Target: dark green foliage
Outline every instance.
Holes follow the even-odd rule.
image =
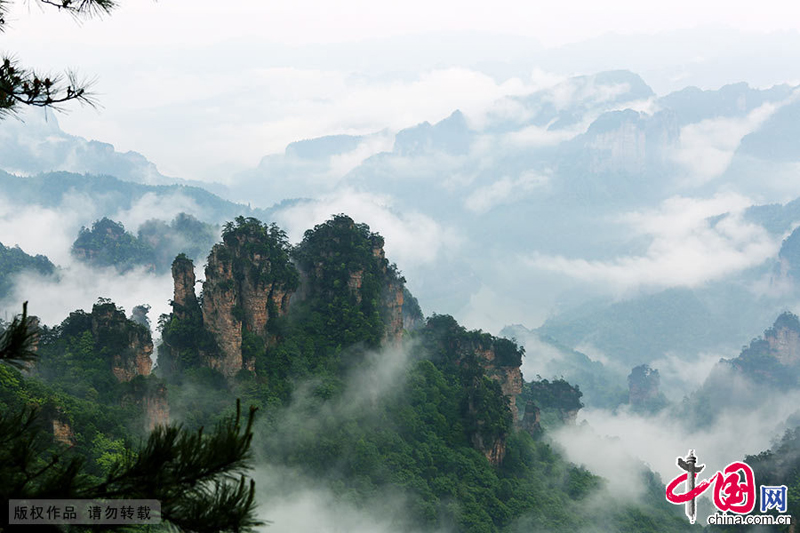
[[[91,229],[83,227],[72,247],[72,256],[93,266],[104,267],[113,266],[122,273],[136,266],[144,266],[155,269],[155,255],[153,249],[140,241],[133,235],[127,232],[122,224],[105,218],[93,223]]]
[[[402,311],[405,328],[413,330],[423,325],[424,317],[422,310],[417,299],[405,286],[403,289],[403,304]]]
[[[434,314],[427,322],[427,327],[422,333],[432,344],[435,358],[444,358],[451,361],[457,361],[466,354],[478,351],[494,353],[494,365],[502,367],[517,367],[521,365],[524,349],[518,346],[515,341],[495,337],[480,330],[469,331],[458,323],[452,316]]]
[[[223,242],[228,246],[228,250],[236,249],[239,259],[237,269],[241,275],[243,269],[251,265],[244,265],[244,258],[253,258],[257,256],[268,259],[269,269],[257,273],[256,279],[265,284],[278,281],[288,290],[295,291],[299,282],[299,275],[289,260],[290,247],[286,233],[275,224],[264,224],[252,217],[245,218],[241,216],[236,218],[234,222],[229,222],[224,225],[222,233]]]
[[[0,360],[7,364],[19,368],[27,368],[35,359],[36,355],[32,348],[33,344],[38,336],[38,331],[33,325],[27,314],[27,301],[23,305],[23,311],[21,317],[15,317],[9,325],[4,329],[0,323]]]
[[[55,271],[55,267],[46,256],[40,255],[32,256],[27,254],[17,246],[13,247],[7,247],[0,243],[0,299],[8,295],[13,286],[13,276],[22,272],[34,272],[43,275],[53,275]]]
[[[367,349],[378,347],[383,337],[387,321],[385,300],[392,287],[398,288],[403,282],[392,265],[383,257],[383,239],[363,224],[357,224],[344,215],[338,215],[306,232],[303,240],[291,253],[307,280],[291,309],[290,316],[271,318],[267,330],[280,341],[255,352],[257,370],[269,383],[280,383],[278,396],[285,400],[291,389],[286,380],[301,378],[310,374],[336,381],[342,373],[358,363]],[[230,239],[237,238],[236,226],[225,226]],[[290,277],[288,272],[280,276]]]
[[[520,410],[520,416],[524,416],[525,410],[530,402],[540,410],[542,426],[546,429],[562,426],[566,422],[572,419],[575,415],[584,405],[580,400],[583,395],[579,387],[573,385],[562,379],[557,379],[550,381],[546,379],[540,379],[530,382],[523,382],[522,392],[517,398],[517,405]]]
[[[387,326],[386,299],[402,290],[403,280],[382,254],[383,238],[341,214],[309,231],[291,254],[304,278],[288,316],[278,317],[271,312],[266,335],[256,334],[242,323],[242,359],[255,362],[255,373],[244,369],[229,378],[208,367],[207,357],[217,349],[203,325],[202,302],[191,299],[160,320],[164,342],[159,355],[159,372],[169,378],[170,411],[192,429],[207,426],[230,413],[233,398],[240,397],[264,411],[253,445],[266,461],[301,472],[357,508],[369,506],[377,496],[392,494],[404,503],[385,518],[398,530],[447,530],[471,532],[524,531],[578,531],[592,525],[597,518],[581,508],[603,488],[599,478],[566,462],[542,437],[536,440],[514,428],[507,398],[500,385],[519,368],[524,351],[513,341],[464,328],[448,315],[434,315],[409,335],[403,354],[380,350]],[[223,242],[214,249],[215,260],[231,266],[233,290],[238,293],[244,277],[298,289],[299,277],[289,260],[290,250],[284,234],[277,227],[241,217],[223,228]],[[646,505],[623,506],[609,521],[611,531],[681,531],[648,497]],[[542,381],[527,385],[528,395],[548,408],[568,412],[581,408],[581,391],[562,380]],[[97,478],[115,475],[109,464],[122,464],[136,471],[137,460],[111,461],[119,435],[108,429],[90,439]],[[59,335],[81,339],[92,319],[77,313],[60,326]],[[191,443],[162,431],[156,434],[154,449],[162,449],[166,441],[192,449]],[[127,386],[136,393],[159,384],[138,377]],[[199,506],[189,503],[176,516],[203,515]],[[193,268],[190,258],[183,254],[174,261],[179,270]],[[247,487],[230,485],[229,490],[242,502]],[[235,314],[246,314],[246,302],[237,300]],[[409,317],[422,319],[409,297]],[[161,462],[158,467],[170,475],[169,462]],[[147,447],[137,453],[153,457]],[[383,366],[395,369],[387,378]]]
[[[140,349],[151,342],[149,329],[126,318],[124,312],[109,301],[102,299],[93,306],[91,314],[81,310],[73,312],[56,328],[42,328],[38,351],[38,359],[35,371],[40,378],[72,396],[100,401],[104,403],[119,402],[122,393],[117,378],[110,372],[115,357],[134,358],[136,348],[131,347],[132,342]]]
[[[173,313],[161,315],[158,322],[158,328],[161,333],[163,342],[158,349],[158,374],[170,380],[178,380],[183,369],[201,367],[201,354],[212,355],[218,352],[216,344],[211,333],[203,327],[203,321],[202,310],[196,297],[191,299],[183,305],[171,301]],[[172,266],[173,271],[194,272],[194,264],[185,254],[181,253],[174,260]]]
[[[256,408],[251,408],[246,425],[242,424],[239,401],[233,415],[220,421],[212,432],[204,435],[202,430],[192,433],[178,426],[159,426],[140,448],[114,438],[114,433],[128,439],[125,429],[104,427],[109,423],[118,423],[131,415],[114,406],[78,399],[50,388],[33,378],[25,379],[14,367],[28,362],[33,340],[30,334],[33,325],[24,313],[10,325],[2,337],[28,339],[24,342],[3,342],[5,349],[0,352],[0,480],[0,523],[8,524],[8,498],[49,499],[72,498],[152,498],[161,501],[163,521],[181,531],[207,532],[230,531],[250,531],[262,523],[255,518],[254,483],[246,480],[244,473],[249,467],[253,417]],[[82,432],[94,432],[89,446],[80,432],[73,434],[77,444],[67,449],[53,440],[47,429],[52,420],[58,420]],[[136,389],[158,386],[152,380],[140,376],[126,386]],[[73,333],[88,321],[78,315],[64,330]],[[112,434],[111,438],[97,430],[96,426]],[[61,531],[56,527],[43,528],[38,530]],[[14,526],[4,526],[4,531],[15,531]],[[40,346],[48,341],[45,334]]]
[[[389,281],[398,279],[396,272],[382,255],[383,239],[380,235],[371,232],[366,224],[357,224],[345,215],[337,215],[305,233],[303,240],[292,253],[299,267],[309,278],[309,288],[308,301],[302,311],[305,316],[297,318],[308,322],[308,331],[319,338],[326,338],[326,348],[337,350],[358,343],[375,348],[381,340],[384,327],[381,302],[383,291],[388,290]]]
[[[556,379],[551,382],[546,379],[531,381],[533,382],[525,383],[523,387],[523,397],[534,401],[536,405],[543,409],[553,408],[565,411],[576,411],[582,408],[583,404],[580,400],[582,394],[579,387],[571,385],[563,379]]]
[[[744,461],[753,468],[756,484],[776,486],[786,485],[788,489],[788,505],[786,513],[795,517],[800,516],[800,427],[786,431],[781,439],[772,448],[757,455],[745,457]],[[788,531],[789,527],[783,527],[781,531]],[[769,514],[776,514],[776,510],[771,510]],[[736,528],[726,528],[731,531],[736,531]]]
[[[374,403],[360,404],[359,393],[327,399],[314,395],[277,414],[263,430],[267,445],[265,454],[278,464],[288,464],[347,493],[358,502],[368,502],[370,497],[390,488],[401,490],[409,505],[387,518],[399,529],[434,529],[451,523],[457,531],[499,531],[513,523],[514,519],[541,506],[540,496],[546,496],[551,482],[558,486],[551,498],[563,510],[570,498],[560,486],[569,482],[571,470],[544,446],[511,432],[509,409],[495,381],[489,380],[477,366],[454,372],[445,358],[436,364],[429,360],[414,358],[405,372],[397,378],[400,391],[378,395]],[[508,437],[508,463],[499,469],[492,466],[475,446],[474,437],[479,434],[488,445],[498,436]],[[575,527],[580,521],[565,511],[560,514],[565,523]],[[575,481],[572,497],[579,498],[589,493]],[[539,468],[545,464],[554,477],[550,480]],[[427,352],[423,347],[417,357]]]
[[[204,258],[217,239],[218,227],[204,223],[185,213],[180,213],[169,224],[161,220],[151,219],[142,224],[138,231],[138,237],[126,231],[123,225],[106,218],[95,222],[91,229],[82,228],[73,246],[72,252],[75,257],[94,266],[104,267],[113,266],[122,273],[138,265],[159,272],[168,272],[175,255],[182,254],[192,259]]]

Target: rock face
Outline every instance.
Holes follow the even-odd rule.
[[[517,398],[522,392],[523,381],[521,370],[521,358],[516,346],[512,342],[505,339],[494,339],[491,346],[482,346],[475,350],[484,369],[485,374],[491,379],[499,384],[502,392],[508,402],[508,407],[512,416],[512,425],[516,427],[519,423],[518,409],[516,404]],[[496,466],[502,462],[506,452],[506,443],[504,435],[489,443],[477,443],[479,448],[491,463]]]
[[[233,261],[224,245],[215,245],[210,254],[205,272],[206,280],[203,284],[203,298],[202,313],[204,326],[213,336],[219,349],[219,354],[206,354],[208,366],[218,370],[229,378],[242,368],[242,324],[243,312],[241,307],[237,307],[236,285],[233,274]]]
[[[207,278],[203,285],[203,322],[207,330],[212,333],[219,349],[217,356],[208,358],[209,367],[216,368],[227,376],[231,376],[243,368],[255,368],[255,361],[244,361],[242,357],[242,341],[243,329],[261,338],[267,346],[274,342],[274,337],[269,334],[267,325],[271,317],[286,316],[291,295],[297,288],[297,275],[284,250],[265,233],[260,225],[250,223],[226,234],[223,243],[214,246],[209,256],[205,273]]]
[[[641,365],[632,369],[631,373],[628,377],[629,395],[629,404],[634,407],[642,406],[657,399],[659,395],[660,376],[657,370],[651,368],[647,365]]]
[[[342,335],[335,343],[343,346],[364,340],[373,347],[381,343],[397,346],[403,339],[405,296],[404,281],[385,257],[382,238],[343,215],[337,215],[334,219],[307,232],[304,241],[291,252],[285,236],[277,227],[264,225],[254,219],[239,218],[223,230],[223,242],[214,246],[208,257],[201,299],[194,294],[195,276],[193,262],[185,256],[178,256],[172,266],[174,286],[173,313],[164,332],[164,369],[179,369],[183,365],[199,363],[218,370],[229,378],[243,369],[256,372],[259,345],[268,350],[278,342],[272,320],[287,316],[290,306],[312,307],[324,316],[325,323],[337,323],[331,336]],[[350,331],[370,331],[370,339],[346,339]]]
[[[533,401],[529,400],[526,403],[524,415],[519,425],[520,429],[535,437],[539,435],[542,430],[540,422],[540,409],[535,405]]]
[[[648,166],[664,164],[669,150],[678,144],[680,133],[677,118],[674,112],[662,111],[650,117],[629,109],[624,111],[615,111],[604,114],[591,125],[586,135],[586,148],[591,155],[589,166],[590,171],[597,173],[609,172],[642,173],[646,171]]]
[[[442,364],[460,366],[465,396],[464,403],[467,436],[474,447],[484,455],[490,463],[496,466],[500,464],[505,456],[507,435],[518,422],[517,397],[522,393],[523,385],[521,372],[522,352],[515,342],[478,331],[468,332],[451,317],[445,315],[431,317],[427,322],[428,335],[433,335],[438,346],[432,347],[432,353],[439,353],[434,359],[442,358]],[[535,411],[531,409],[528,416],[534,415]]]
[[[53,419],[52,424],[52,429],[55,440],[65,445],[72,446],[76,444],[74,432],[69,424],[63,421],[57,419]]]
[[[796,324],[787,315],[781,315],[773,328],[766,331],[764,337],[768,344],[770,349],[781,364],[789,366],[797,366],[800,362],[800,330]]]
[[[778,317],[772,327],[764,332],[763,338],[755,339],[745,348],[737,358],[728,360],[722,360],[721,364],[727,365],[736,372],[749,379],[783,389],[795,389],[800,387],[800,319],[792,313],[786,312]]]
[[[152,431],[156,426],[168,424],[170,413],[166,386],[162,381],[155,379],[143,380],[139,379],[132,383],[132,389],[124,396],[122,401],[123,405],[127,405],[131,404],[137,406],[142,414],[143,418],[143,429],[148,432]]]
[[[495,348],[477,350],[477,354],[481,357],[485,371],[490,378],[498,382],[504,395],[509,399],[509,406],[515,425],[518,421],[518,409],[516,405],[516,397],[522,393],[522,387],[523,381],[520,367],[512,364],[505,364],[497,359]]]
[[[143,405],[145,416],[145,428],[148,432],[153,430],[156,426],[160,425],[164,426],[169,423],[169,407],[167,397],[167,391],[165,385],[161,384],[159,386],[145,395],[143,399]]]
[[[171,269],[174,285],[173,309],[178,318],[185,318],[190,309],[196,308],[198,304],[195,292],[196,279],[195,275],[193,262],[186,256],[181,254],[174,261]]]
[[[91,331],[98,345],[111,348],[111,371],[119,381],[129,381],[138,375],[149,375],[152,368],[153,343],[149,329],[127,319],[123,311],[110,302],[101,302],[93,306],[91,317]]]
[[[384,322],[385,326],[383,342],[388,344],[398,346],[401,342],[403,337],[404,327],[403,311],[404,297],[404,288],[402,283],[398,282],[391,282],[385,289],[382,300]]]
[[[272,345],[276,339],[269,331],[270,319],[287,315],[289,302],[298,284],[298,274],[288,257],[288,244],[283,233],[274,226],[266,226],[256,220],[239,218],[224,229],[223,242],[214,246],[208,257],[201,305],[194,292],[195,278],[193,263],[185,255],[178,256],[172,266],[174,290],[172,325],[181,324],[176,330],[191,330],[195,339],[177,339],[171,336],[173,329],[164,330],[170,368],[180,368],[179,354],[188,349],[196,353],[201,363],[231,377],[243,369],[255,371],[255,360],[243,357],[243,340],[245,335],[254,335],[266,346]]]

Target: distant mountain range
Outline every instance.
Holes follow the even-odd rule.
[[[76,194],[91,200],[84,225],[129,208],[143,198],[184,198],[195,210],[182,209],[206,223],[218,224],[239,215],[279,221],[289,230],[309,227],[342,210],[386,235],[398,231],[407,238],[389,240],[405,249],[393,252],[424,308],[451,313],[470,326],[499,330],[506,324],[521,323],[567,348],[598,358],[606,356],[628,366],[651,362],[673,352],[689,358],[701,350],[735,351],[765,322],[796,303],[795,279],[786,265],[796,238],[779,247],[800,221],[800,180],[795,176],[800,154],[797,88],[785,84],[762,90],[739,82],[713,91],[689,87],[659,97],[636,73],[620,70],[573,77],[532,94],[502,98],[481,116],[455,111],[444,120],[364,135],[335,135],[291,142],[283,153],[266,155],[256,167],[231,177],[229,188],[165,177],[143,156],[63,133],[55,120],[4,121],[0,136],[0,197],[15,205],[62,206],[64,197]],[[659,278],[646,272],[672,258],[670,248],[697,241],[697,247],[730,267],[700,266],[688,259]],[[153,218],[169,219],[176,214],[153,213]],[[686,235],[661,234],[674,228]]]

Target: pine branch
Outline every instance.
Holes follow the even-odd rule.
[[[6,23],[5,19],[5,15],[7,14],[9,7],[9,0],[0,0],[0,33],[4,32],[5,24]]]
[[[175,525],[183,531],[203,532],[222,531],[247,531],[263,523],[255,518],[254,483],[247,485],[244,473],[249,467],[252,426],[256,409],[251,406],[246,426],[241,424],[241,406],[237,399],[237,414],[221,422],[210,435],[204,435],[202,429],[190,433],[178,426],[159,427],[152,432],[144,448],[113,468],[104,482],[90,491],[86,498],[126,497],[153,498],[161,501],[163,519]]]
[[[61,10],[67,11],[75,15],[87,17],[95,16],[110,13],[117,5],[116,0],[38,0],[43,4],[53,6]]]
[[[16,368],[25,369],[36,359],[35,344],[38,337],[38,329],[27,315],[27,301],[23,305],[23,311],[21,316],[15,317],[9,326],[0,336],[0,362],[5,363]]]
[[[90,90],[93,82],[88,80],[81,81],[74,72],[69,71],[63,75],[45,75],[21,68],[16,60],[10,57],[4,57],[0,66],[0,114],[12,112],[17,105],[26,105],[36,107],[49,107],[61,111],[60,104],[75,101],[95,107],[97,105],[93,95]]]

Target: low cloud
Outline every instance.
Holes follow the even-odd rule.
[[[79,309],[89,310],[99,297],[109,298],[129,313],[135,305],[148,304],[152,309],[150,313],[151,323],[155,325],[159,315],[170,311],[168,303],[172,296],[172,281],[170,275],[156,275],[140,267],[121,274],[113,268],[94,268],[75,260],[71,254],[71,248],[81,228],[104,216],[124,223],[127,230],[135,234],[140,224],[148,219],[161,218],[168,221],[179,212],[188,212],[204,218],[202,210],[189,198],[179,194],[164,196],[149,193],[133,203],[130,208],[108,213],[102,199],[96,200],[82,194],[65,194],[61,203],[54,207],[31,205],[19,206],[0,196],[0,233],[6,246],[19,245],[26,253],[46,255],[58,268],[55,276],[45,277],[32,273],[21,273],[14,277],[14,287],[9,295],[0,302],[0,311],[10,316],[20,313],[23,302],[28,301],[30,313],[38,316],[46,325],[53,326],[62,322],[70,312]]]
[[[658,370],[660,377],[660,390],[669,400],[678,401],[686,395],[700,387],[713,370],[720,359],[737,357],[739,351],[734,351],[738,353],[729,353],[724,354],[704,352],[690,355],[667,352],[664,356],[649,363],[650,367]]]
[[[139,89],[134,95],[127,86],[113,87],[113,96],[103,117],[82,113],[80,135],[102,138],[122,148],[133,147],[155,161],[165,174],[200,180],[225,180],[234,172],[251,166],[266,154],[281,153],[290,142],[334,134],[364,135],[387,129],[395,132],[425,121],[438,122],[459,108],[468,116],[477,116],[494,101],[507,95],[527,94],[531,89],[530,83],[517,77],[499,83],[483,73],[463,68],[447,68],[418,73],[414,77],[373,76],[344,71],[280,67],[247,69],[228,72],[212,68],[189,74],[178,67],[139,71],[136,86],[140,88],[157,83],[162,93],[142,99]],[[215,87],[187,100],[185,87]],[[150,134],[144,137],[136,133],[143,120],[148,122]],[[109,131],[108,122],[120,125],[115,131]],[[182,124],[179,133],[173,125]]]
[[[549,177],[532,171],[525,171],[518,178],[503,177],[489,185],[475,189],[465,200],[465,207],[475,213],[484,213],[497,206],[518,201],[530,194],[545,187],[549,182]]]
[[[635,497],[642,489],[640,482],[628,466],[633,461],[641,461],[660,476],[665,483],[682,473],[675,464],[676,457],[685,455],[689,449],[695,449],[701,463],[706,463],[703,479],[726,466],[730,462],[743,459],[746,455],[757,454],[771,447],[776,439],[786,430],[785,421],[796,413],[800,392],[788,394],[774,395],[759,406],[751,406],[746,411],[735,406],[722,412],[710,426],[690,427],[671,413],[669,408],[655,416],[645,417],[622,410],[616,413],[605,410],[582,410],[581,415],[585,423],[561,429],[553,434],[554,439],[564,451],[568,459],[607,479],[610,492],[618,495]]]
[[[344,495],[323,486],[318,479],[312,479],[290,468],[274,466],[260,466],[253,474],[257,489],[257,501],[261,502],[257,511],[259,518],[271,523],[262,530],[266,533],[312,533],[325,532],[358,533],[416,533],[396,523],[392,518],[397,516],[404,505],[403,494],[391,494],[387,492],[370,498],[366,504],[359,505],[351,501]]]
[[[180,193],[173,193],[165,195],[149,192],[137,200],[127,209],[121,209],[114,214],[108,215],[110,219],[123,223],[127,230],[135,234],[143,223],[152,219],[160,219],[166,221],[173,220],[179,213],[185,213],[193,216],[201,220],[209,219],[205,210],[199,206],[195,200]]]
[[[109,298],[129,314],[134,306],[147,303],[152,308],[150,314],[151,323],[155,325],[160,314],[170,312],[169,302],[173,293],[172,277],[168,275],[157,276],[140,268],[132,270],[124,274],[119,274],[114,268],[100,269],[92,268],[76,262],[64,268],[60,269],[56,277],[45,277],[25,273],[17,276],[15,286],[11,294],[0,302],[0,308],[11,315],[19,313],[22,307],[22,302],[28,301],[28,312],[37,316],[48,326],[58,325],[73,311],[79,309],[90,310],[99,297]]]
[[[743,117],[728,117],[708,119],[684,126],[680,132],[680,144],[672,153],[672,158],[688,174],[682,183],[685,185],[698,186],[722,175],[728,168],[743,137],[759,128],[778,109],[794,98],[794,96],[785,102],[779,103],[766,103],[755,109]]]
[[[745,221],[740,213],[753,202],[739,195],[721,194],[705,200],[677,197],[666,200],[657,210],[632,212],[621,217],[619,221],[629,226],[634,233],[651,239],[645,254],[634,256],[623,256],[610,260],[589,260],[534,254],[528,257],[528,264],[539,269],[558,272],[573,278],[593,283],[603,283],[619,293],[642,287],[664,288],[682,286],[693,287],[760,264],[777,254],[780,244],[762,227]]]
[[[403,492],[389,486],[376,488],[373,494],[361,501],[352,498],[346,493],[336,492],[321,478],[311,478],[300,469],[271,463],[269,453],[255,469],[253,476],[257,484],[258,516],[272,523],[264,531],[295,533],[329,531],[363,533],[413,533],[406,523],[409,517]],[[375,417],[378,412],[375,408],[379,402],[403,393],[411,355],[416,348],[416,344],[408,343],[401,347],[390,347],[367,353],[363,362],[344,377],[345,387],[340,397],[322,403],[314,395],[315,381],[297,384],[291,402],[278,416],[277,430],[269,432],[272,445],[288,451],[299,445],[308,445],[308,440],[343,423],[373,424],[377,426],[386,422]]]
[[[45,255],[56,264],[64,264],[71,261],[70,249],[81,227],[90,223],[99,213],[91,197],[77,194],[67,194],[60,205],[54,209],[35,205],[19,206],[0,195],[0,233],[3,237],[2,243],[7,246],[19,245],[25,252],[32,255],[39,254]]]
[[[455,229],[445,226],[426,215],[413,211],[396,209],[390,197],[347,190],[316,200],[303,202],[278,211],[274,214],[275,221],[287,231],[291,241],[300,242],[305,231],[327,220],[335,213],[345,213],[357,222],[367,223],[372,231],[380,233],[385,239],[385,249],[389,260],[395,262],[403,269],[434,261],[438,254],[451,247],[457,247],[461,239]]]

